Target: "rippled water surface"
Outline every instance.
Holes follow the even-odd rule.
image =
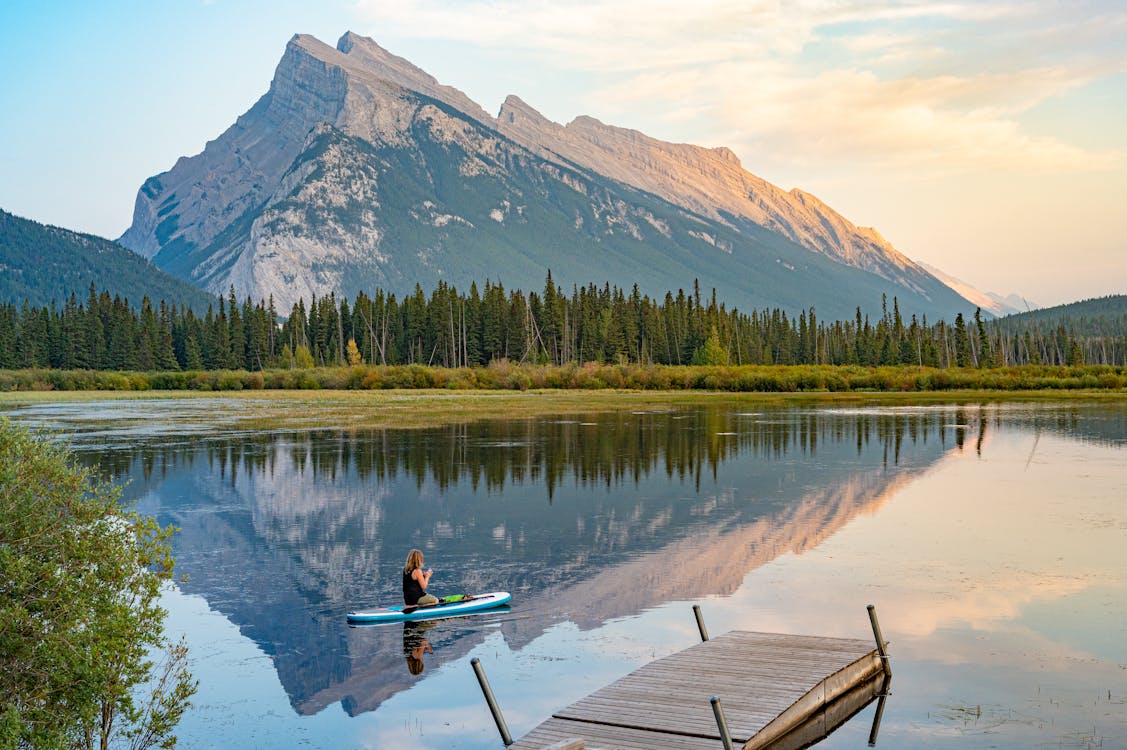
[[[185,583],[166,597],[171,635],[187,634],[201,691],[181,728],[181,747],[343,747],[502,748],[468,662],[480,657],[514,736],[519,737],[560,708],[647,662],[698,641],[690,604],[700,603],[712,634],[734,629],[871,638],[865,604],[876,604],[896,673],[879,728],[877,748],[1125,748],[1127,732],[1127,405],[1058,403],[842,408],[748,408],[748,401],[644,413],[580,414],[419,430],[236,432],[226,414],[240,403],[130,401],[36,406],[7,411],[17,420],[60,431],[85,460],[126,485],[125,497],[181,530],[174,549]],[[349,628],[347,611],[400,599],[400,567],[411,546],[425,550],[437,592],[512,591],[512,609],[428,625]],[[873,703],[820,744],[819,748],[867,748],[876,708]]]

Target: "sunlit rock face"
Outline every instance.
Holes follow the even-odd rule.
[[[499,112],[498,127],[504,133],[533,149],[546,158],[570,162],[657,195],[673,203],[723,223],[740,217],[779,233],[805,247],[850,265],[910,286],[929,274],[869,228],[857,227],[814,196],[796,188],[788,192],[743,169],[735,153],[724,147],[712,148],[664,142],[634,130],[610,126],[590,117],[580,116],[564,127],[547,119],[517,96],[509,95]]]
[[[289,43],[268,92],[230,127],[196,156],[179,158],[173,168],[146,181],[138,193],[133,224],[121,238],[121,243],[148,258],[180,246],[204,246],[248,211],[264,203],[300,151],[312,127],[320,122],[335,122],[341,111],[348,88],[344,71],[306,49],[323,45],[312,38],[297,36]]]
[[[548,269],[561,285],[609,282],[652,295],[691,286],[695,279],[733,306],[803,310],[815,305],[822,317],[851,317],[856,306],[877,312],[882,295],[899,297],[902,311],[945,316],[974,307],[896,250],[871,229],[858,228],[809,193],[783,190],[746,171],[731,150],[667,143],[583,116],[563,127],[546,119],[517,97],[509,97],[495,119],[465,95],[363,37],[348,32],[334,48],[303,34],[290,40],[266,94],[202,152],[147,180],[138,192],[133,223],[119,241],[163,268],[213,292],[274,301],[285,312],[299,300],[332,293],[349,296],[380,287],[400,294],[443,281],[462,287],[488,279],[527,289],[542,287]]]

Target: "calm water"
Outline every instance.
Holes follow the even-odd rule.
[[[1022,405],[753,409],[721,402],[706,408],[498,422],[416,431],[235,433],[206,401],[29,406],[8,412],[16,419],[64,431],[83,458],[128,485],[124,494],[144,511],[181,527],[174,553],[187,581],[166,597],[171,635],[187,634],[201,689],[180,733],[181,747],[502,748],[468,662],[480,656],[514,736],[519,737],[555,711],[637,667],[698,641],[690,604],[700,602],[711,633],[740,629],[871,638],[865,604],[875,604],[891,648],[894,676],[877,748],[1127,748],[1127,405],[1030,404]],[[437,593],[507,590],[514,594],[512,610],[418,626],[347,627],[344,614],[355,608],[398,601],[403,558],[413,545],[425,550]],[[871,704],[818,748],[866,748],[876,705]]]

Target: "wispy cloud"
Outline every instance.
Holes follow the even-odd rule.
[[[862,162],[947,172],[991,168],[1034,172],[1108,169],[1123,163],[1122,152],[1084,148],[1068,133],[1032,133],[1022,122],[1022,115],[1040,103],[1106,76],[1127,71],[1127,50],[1122,42],[1127,12],[1113,4],[950,3],[906,0],[875,5],[864,0],[802,0],[795,2],[712,0],[581,0],[575,3],[505,0],[359,0],[361,16],[403,34],[521,50],[552,69],[591,74],[590,106],[611,123],[641,108],[663,114],[664,122],[692,125],[701,142],[787,157],[795,161]]]

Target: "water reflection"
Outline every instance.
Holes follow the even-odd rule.
[[[111,478],[131,481],[125,494],[143,510],[181,527],[175,552],[185,591],[202,596],[269,656],[293,710],[306,717],[339,703],[350,717],[369,713],[421,681],[442,680],[442,668],[498,636],[513,654],[564,626],[591,631],[672,602],[729,596],[710,628],[748,627],[745,613],[754,612],[753,629],[856,636],[857,631],[826,614],[861,608],[856,582],[878,589],[900,640],[894,658],[928,660],[938,653],[964,671],[1009,657],[979,652],[976,637],[957,629],[1025,617],[1031,633],[1050,632],[1052,626],[1036,622],[1038,602],[1080,596],[1084,572],[1036,568],[1020,550],[1050,544],[1056,518],[1031,515],[1001,481],[1036,473],[1076,445],[1123,446],[1127,437],[1127,410],[1054,405],[741,410],[721,405],[659,413],[577,415],[417,430],[320,431],[257,434],[197,431],[185,439],[145,422],[134,404],[121,427],[85,421],[79,407],[24,411],[26,420],[69,425],[83,456]],[[434,592],[510,590],[514,611],[429,623],[429,629],[388,626],[348,628],[343,615],[353,609],[400,600],[401,561],[410,547],[421,548],[436,570]],[[1101,632],[1071,634],[1069,640],[1121,654],[1120,641]],[[911,489],[940,466],[947,481],[927,500],[913,500]],[[1073,552],[1093,570],[1102,570],[1095,552],[1077,548]],[[1095,504],[1084,523],[1102,519]]]
[[[201,594],[270,655],[295,710],[308,715],[340,701],[349,713],[370,711],[417,678],[404,667],[399,632],[342,627],[343,615],[353,608],[399,600],[399,571],[405,550],[417,545],[436,568],[435,592],[510,590],[521,616],[501,621],[500,629],[510,647],[518,648],[563,620],[588,628],[673,600],[734,592],[749,571],[782,555],[810,550],[862,513],[873,513],[898,488],[964,440],[946,426],[970,421],[961,409],[873,412],[777,411],[742,413],[715,408],[660,413],[614,414],[463,425],[418,431],[331,431],[223,436],[190,443],[141,442],[128,450],[90,450],[89,457],[114,479],[132,479],[125,493],[144,510],[180,527],[175,552],[187,592]],[[441,649],[429,638],[427,661],[439,663],[464,657],[486,634],[476,622],[443,628]]]
[[[426,637],[426,632],[434,627],[436,623],[430,622],[409,622],[403,624],[402,632],[403,648],[403,655],[406,661],[408,672],[412,675],[420,675],[425,667],[424,654],[433,651]]]

